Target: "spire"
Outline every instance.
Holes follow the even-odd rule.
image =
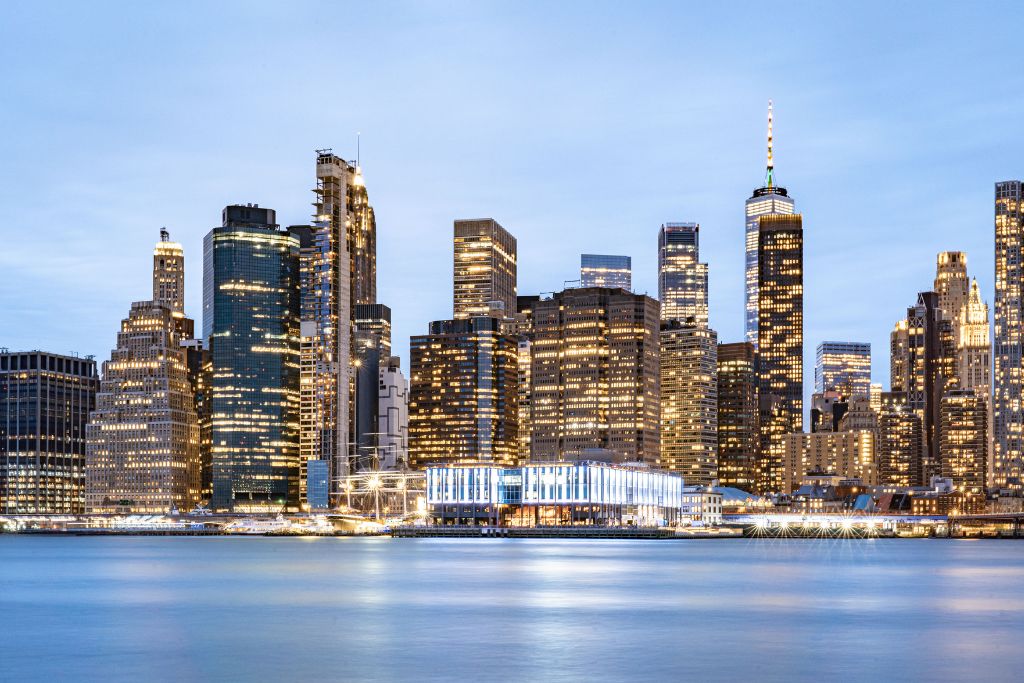
[[[773,105],[772,100],[769,100],[768,105],[767,149],[766,187],[772,188],[774,183],[773,144]]]

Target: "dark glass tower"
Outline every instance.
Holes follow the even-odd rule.
[[[296,510],[299,502],[299,257],[302,244],[300,233],[279,229],[274,211],[254,205],[237,205],[224,208],[222,227],[214,228],[204,239],[204,335],[209,343],[213,369],[210,391],[213,508],[247,512]]]

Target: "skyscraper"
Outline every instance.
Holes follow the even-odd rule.
[[[710,485],[718,476],[718,419],[717,334],[705,326],[675,321],[662,323],[660,334],[660,395],[661,415],[659,468],[680,473],[688,484]]]
[[[86,511],[94,512],[164,513],[173,506],[184,512],[201,500],[201,467],[199,423],[193,388],[190,381],[186,350],[181,343],[193,336],[193,322],[184,316],[184,256],[181,244],[171,242],[165,229],[153,253],[153,300],[132,303],[128,318],[124,319],[109,361],[103,362],[103,377],[86,433]]]
[[[454,319],[461,319],[479,316],[512,317],[516,309],[517,267],[517,240],[494,220],[489,219],[455,220],[454,228]]]
[[[908,405],[907,396],[902,392],[883,392],[881,396],[881,405],[878,416],[878,479],[880,484],[904,487],[919,485],[922,477],[921,473],[923,444],[923,429],[920,416]]]
[[[825,341],[818,344],[816,352],[815,377],[815,393],[822,394],[833,390],[846,399],[856,396],[868,396],[870,391],[871,377],[871,348],[869,343]]]
[[[757,489],[757,464],[759,444],[759,413],[756,356],[753,343],[748,342],[719,344],[717,353],[718,405],[718,475],[722,485],[734,487],[750,492]]]
[[[0,514],[71,514],[84,512],[86,441],[86,426],[90,412],[95,406],[98,379],[95,360],[36,351],[11,353],[0,349]]]
[[[779,491],[784,483],[781,470],[784,445],[780,436],[803,431],[803,232],[801,215],[771,215],[759,216],[757,325],[760,400],[763,404],[760,452],[763,491]]]
[[[746,340],[758,345],[759,259],[758,253],[760,236],[759,217],[770,215],[787,215],[796,213],[793,199],[789,197],[786,188],[775,186],[773,151],[773,112],[772,101],[768,103],[768,148],[765,186],[755,190],[752,195],[745,203],[745,282],[746,286],[745,317]]]
[[[1020,180],[999,182],[995,186],[995,275],[993,377],[993,418],[994,448],[993,481],[996,488],[1008,488],[1020,493],[1024,488],[1024,348],[1024,216],[1024,185]]]
[[[661,302],[661,319],[666,320],[692,321],[697,325],[706,327],[708,323],[708,265],[699,261],[699,225],[695,223],[665,223],[659,231],[659,295]]]
[[[957,343],[957,375],[961,388],[972,389],[981,394],[989,395],[991,390],[991,345],[988,306],[982,301],[977,281],[973,280],[967,299],[960,310],[956,325]]]
[[[221,226],[209,231],[204,241],[204,335],[210,346],[213,371],[211,382],[211,412],[213,507],[241,512],[267,512],[299,509],[299,380],[300,252],[303,236],[278,228],[275,211],[254,205],[234,205],[224,208]]]
[[[428,335],[412,336],[410,343],[409,455],[412,467],[421,468],[432,463],[482,463],[512,466],[518,461],[518,386],[517,338],[505,332],[499,319],[481,316],[472,318],[431,322]]]
[[[939,296],[938,306],[946,312],[947,316],[956,321],[963,306],[967,301],[970,283],[967,273],[967,253],[956,251],[946,251],[938,253],[937,260],[936,277],[934,283],[934,290]]]
[[[354,432],[356,452],[352,464],[357,471],[381,465],[381,456],[378,450],[381,446],[379,416],[379,384],[381,377],[381,369],[386,366],[391,356],[391,309],[384,304],[357,304],[354,308],[354,348],[353,360],[355,381],[354,386]]]
[[[988,419],[988,396],[968,389],[957,389],[948,392],[941,398],[940,415],[941,422],[940,437],[941,441],[939,470],[942,476],[952,479],[956,491],[962,498],[961,511],[971,513],[985,512],[988,447],[987,427]]]
[[[581,287],[599,287],[620,288],[631,291],[631,256],[611,255],[581,254]]]
[[[386,470],[405,469],[409,462],[409,440],[408,436],[409,422],[409,385],[400,368],[400,358],[391,356],[379,368],[378,427],[379,432],[378,447],[381,468]]]
[[[659,309],[658,302],[649,297],[607,288],[578,288],[565,290],[535,303],[532,310],[532,435],[531,456],[534,461],[555,461],[592,449],[610,450],[618,459],[656,462],[659,443]]]

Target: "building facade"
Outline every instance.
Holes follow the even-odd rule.
[[[84,512],[86,441],[86,426],[94,406],[99,382],[95,360],[36,351],[11,353],[4,350],[0,352],[0,514],[72,514]]]
[[[378,427],[379,431],[378,448],[381,470],[405,470],[409,463],[409,384],[401,370],[399,357],[390,357],[379,368],[378,405]]]
[[[430,464],[481,463],[508,467],[517,464],[519,450],[517,337],[505,332],[499,319],[488,317],[431,322],[428,335],[413,336],[410,343],[409,420],[409,457],[413,468],[422,468]]]
[[[618,255],[581,254],[580,283],[581,287],[598,287],[621,288],[631,292],[631,257]]]
[[[877,420],[878,426],[878,484],[906,487],[918,486],[922,478],[923,427],[920,415],[909,404],[905,392],[883,392]]]
[[[817,432],[785,435],[784,492],[792,492],[798,489],[807,474],[829,474],[851,479],[859,479],[864,485],[875,485],[877,481],[874,435],[869,432]]]
[[[758,253],[758,354],[760,399],[765,405],[762,411],[760,452],[762,480],[761,491],[779,491],[784,482],[782,478],[783,435],[803,431],[803,239],[802,218],[799,214],[787,215],[760,215]]]
[[[688,484],[708,485],[718,478],[718,415],[717,334],[705,326],[671,321],[663,324],[660,333],[660,392],[661,420],[659,469],[680,473]]]
[[[299,509],[300,456],[299,451],[300,323],[300,251],[303,240],[292,231],[279,229],[274,211],[254,205],[235,205],[224,208],[221,226],[208,233],[204,241],[204,336],[210,346],[213,369],[211,384],[211,414],[212,508],[237,512],[273,512]]]
[[[718,439],[718,477],[722,486],[735,488],[750,492],[757,490],[757,466],[759,443],[759,415],[756,355],[753,344],[749,342],[719,344],[717,351]]]
[[[870,392],[871,376],[871,348],[870,343],[825,341],[818,344],[816,351],[815,378],[814,392],[819,394],[834,391],[844,398],[851,398],[855,396],[868,396]]]
[[[454,221],[454,319],[463,319],[480,316],[511,317],[516,310],[517,296],[517,243],[515,238],[492,218]]]
[[[532,312],[531,423],[532,431],[531,458],[535,461],[559,461],[589,449],[603,449],[613,452],[618,459],[655,462],[659,452],[659,303],[652,298],[618,289],[596,288],[568,289],[535,303]]]
[[[993,481],[996,488],[1009,489],[1019,494],[1024,491],[1024,361],[1024,260],[1021,255],[1024,251],[1024,182],[1015,180],[995,183],[995,287],[993,341],[993,424],[994,446]]]
[[[958,389],[946,393],[941,399],[940,414],[941,423],[940,436],[940,473],[942,477],[951,479],[963,502],[961,511],[967,513],[983,513],[986,508],[986,493],[988,446],[988,396],[968,389]]]
[[[699,261],[699,225],[695,223],[665,223],[659,231],[659,294],[662,320],[692,321],[699,326],[707,327],[708,322],[708,265]]]

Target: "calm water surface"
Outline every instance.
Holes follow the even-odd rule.
[[[583,541],[438,539],[55,537],[0,536],[0,681],[412,681],[729,680],[1024,680],[1024,541],[842,540]]]

